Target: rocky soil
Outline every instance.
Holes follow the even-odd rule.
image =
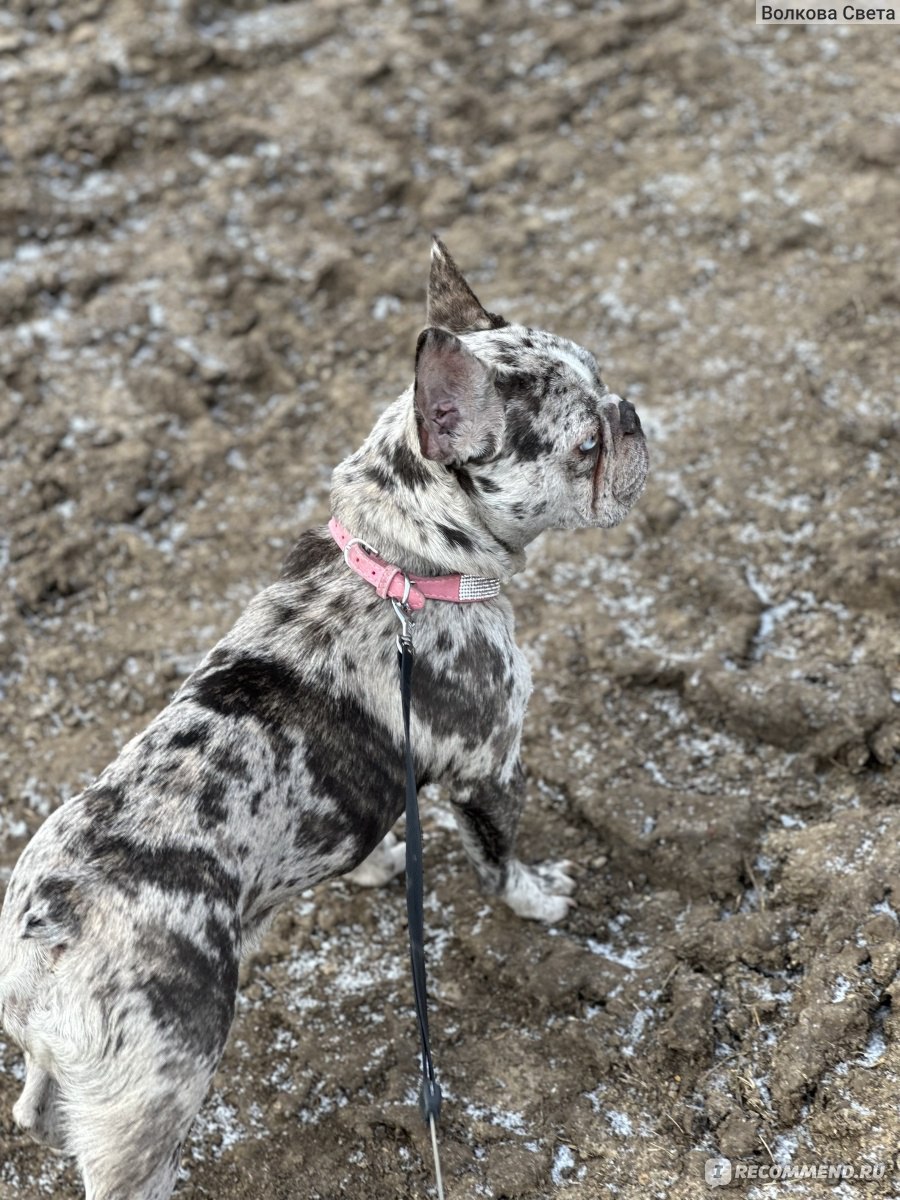
[[[0,564],[0,867],[4,881],[29,834],[144,725],[277,566],[299,530],[326,517],[330,473],[408,380],[423,307],[430,229],[438,229],[490,309],[576,338],[599,355],[609,385],[636,403],[649,437],[654,470],[643,501],[621,529],[542,538],[512,593],[536,685],[525,741],[532,798],[521,841],[526,856],[567,855],[581,863],[578,909],[553,931],[523,923],[476,893],[440,793],[425,804],[435,1051],[447,1095],[442,1137],[448,1198],[699,1197],[709,1156],[755,1163],[891,1163],[900,1143],[900,1047],[893,998],[900,987],[900,419],[898,401],[900,89],[895,28],[755,27],[747,4],[673,0],[482,4],[472,0],[217,5],[199,0],[7,0],[0,15]],[[181,1198],[433,1197],[428,1145],[412,1103],[417,1078],[401,883],[375,894],[332,884],[283,912],[247,970],[229,1050],[185,1155]],[[0,1041],[0,1199],[81,1196],[73,1169],[17,1135],[9,1113],[22,1079],[19,1053]],[[858,1183],[753,1184],[752,1197],[861,1195]],[[893,1167],[865,1196],[895,1195]]]

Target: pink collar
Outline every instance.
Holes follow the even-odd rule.
[[[358,539],[352,538],[336,518],[332,518],[328,526],[330,533],[343,552],[345,561],[349,567],[375,588],[380,597],[406,602],[411,610],[421,610],[428,599],[459,603],[466,603],[491,599],[500,594],[500,583],[499,579],[456,574],[434,577],[408,576],[398,567],[387,563]]]

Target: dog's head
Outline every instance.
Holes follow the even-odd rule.
[[[511,324],[482,307],[441,241],[434,239],[428,298],[428,326],[419,337],[416,359],[415,400],[420,449],[425,457],[458,473],[461,483],[489,514],[492,529],[511,544],[523,545],[544,529],[615,525],[623,519],[642,492],[648,471],[648,452],[638,416],[632,404],[611,393],[602,382],[594,355],[569,340],[547,332]]]

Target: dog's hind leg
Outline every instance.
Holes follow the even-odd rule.
[[[139,1144],[121,1147],[121,1156],[102,1155],[81,1164],[85,1190],[85,1200],[169,1200],[175,1188],[181,1152],[181,1140],[169,1140],[165,1146],[155,1148],[155,1153],[151,1158],[147,1148]]]
[[[13,1118],[20,1128],[38,1142],[59,1150],[64,1149],[64,1140],[59,1103],[59,1091],[56,1081],[48,1072],[37,1065],[30,1055],[26,1054],[26,1077],[23,1091],[13,1108]]]
[[[49,1090],[51,1079],[48,1073],[36,1065],[30,1055],[26,1054],[26,1072],[24,1088],[13,1108],[13,1118],[22,1130],[30,1133],[34,1128],[45,1101],[45,1093]]]
[[[113,1090],[104,1097],[89,1089],[73,1095],[65,1104],[69,1133],[66,1148],[73,1151],[82,1173],[87,1200],[169,1200],[176,1183],[182,1145],[207,1089],[211,1072],[198,1069],[198,1074],[187,1078],[180,1063],[167,1081],[163,1072],[148,1071],[149,1081],[135,1071],[122,1091]],[[102,1080],[105,1087],[114,1081]]]
[[[177,1177],[180,1148],[201,1105],[225,1045],[234,1010],[238,977],[239,929],[237,915],[203,895],[189,905],[170,900],[166,923],[143,909],[132,930],[116,931],[114,909],[101,929],[106,947],[118,943],[119,965],[99,959],[92,941],[81,958],[71,960],[67,994],[85,997],[84,1012],[76,1019],[61,1013],[59,1023],[70,1036],[57,1060],[67,1148],[82,1170],[88,1200],[169,1200]]]

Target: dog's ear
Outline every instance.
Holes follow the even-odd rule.
[[[502,442],[504,423],[503,405],[495,390],[489,369],[467,350],[459,339],[442,329],[428,328],[419,335],[416,352],[415,405],[421,451],[426,458],[447,465],[460,465],[474,458],[484,459],[495,456]]]
[[[509,324],[503,317],[486,311],[475,296],[447,249],[438,237],[434,235],[433,240],[427,304],[427,325],[441,328],[456,334],[501,327]]]

